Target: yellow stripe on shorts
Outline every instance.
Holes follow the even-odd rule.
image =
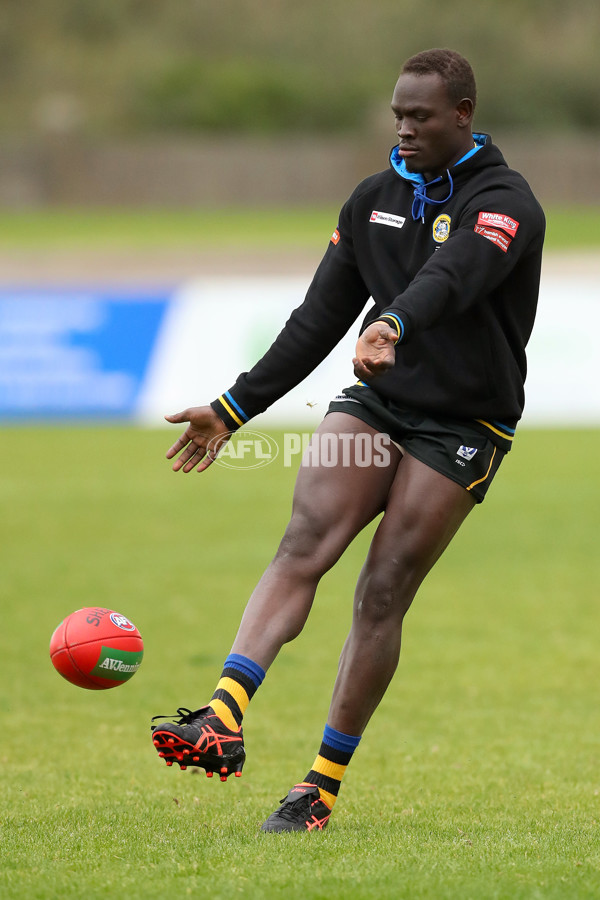
[[[474,487],[479,484],[485,481],[488,477],[490,473],[495,456],[497,448],[498,447],[494,446],[493,454],[492,455],[488,469],[485,475],[468,486],[465,490],[470,491]]]

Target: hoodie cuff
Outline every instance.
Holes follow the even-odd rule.
[[[223,421],[229,431],[235,431],[247,422],[250,418],[235,401],[228,390],[218,398],[210,403],[211,407]]]
[[[395,313],[383,313],[376,321],[384,321],[396,330],[397,334],[397,338],[394,344],[397,344],[402,341],[405,331],[405,327],[402,319]]]

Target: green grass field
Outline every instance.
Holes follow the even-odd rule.
[[[477,508],[425,584],[407,620],[402,664],[348,771],[331,824],[323,834],[263,835],[258,827],[295,780],[304,776],[319,746],[339,650],[349,625],[352,590],[369,540],[363,534],[324,581],[304,635],[283,650],[249,709],[245,724],[248,759],[243,778],[226,784],[163,766],[149,740],[149,716],[203,703],[212,692],[247,597],[273,552],[288,515],[295,472],[276,463],[265,469],[238,472],[215,466],[203,475],[174,475],[163,455],[172,438],[168,431],[84,426],[77,428],[4,428],[0,434],[0,475],[3,626],[0,631],[3,788],[0,797],[0,897],[7,900],[182,897],[307,898],[439,900],[591,900],[600,896],[600,707],[597,701],[600,563],[597,545],[600,478],[593,464],[600,456],[600,431],[522,430],[483,506]],[[145,637],[145,660],[132,682],[108,692],[89,692],[73,687],[53,671],[47,647],[53,628],[72,609],[108,605],[131,617]]]
[[[211,210],[135,210],[119,209],[95,210],[57,209],[45,211],[0,212],[0,248],[57,248],[106,247],[159,248],[173,246],[212,247],[267,247],[272,249],[296,247],[323,247],[323,235],[328,236],[338,214],[338,207],[325,207],[320,209],[304,208],[284,209],[251,209],[243,208]],[[596,206],[546,209],[547,226],[546,249],[551,250],[591,249],[600,245],[600,209]]]

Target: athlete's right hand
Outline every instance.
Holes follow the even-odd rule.
[[[224,423],[210,406],[188,408],[180,413],[165,416],[166,420],[174,424],[181,423],[190,423],[178,440],[171,446],[166,455],[169,460],[180,454],[171,468],[175,471],[183,470],[184,473],[189,473],[196,467],[198,472],[202,472],[211,465],[220,450],[229,439],[231,435]]]
[[[377,321],[370,324],[359,337],[356,347],[356,355],[353,361],[354,373],[357,378],[362,380],[375,378],[392,368],[395,362],[395,345],[398,335],[385,322]]]

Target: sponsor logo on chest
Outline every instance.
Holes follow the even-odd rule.
[[[397,228],[402,228],[407,218],[385,212],[373,210],[370,217],[370,222],[374,224],[379,224]]]

